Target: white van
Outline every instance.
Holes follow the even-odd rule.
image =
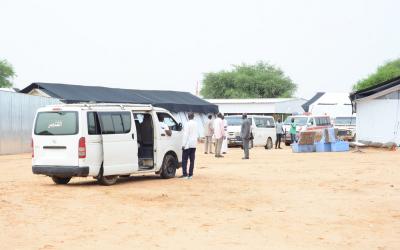
[[[250,142],[251,146],[263,146],[267,149],[271,149],[276,138],[276,134],[275,121],[272,116],[252,115],[248,115],[248,119],[249,119],[252,125],[252,131],[254,139]],[[227,134],[228,144],[230,146],[242,146],[242,139],[240,136],[241,125],[243,120],[241,115],[233,115],[231,116],[224,116],[228,124]]]
[[[177,123],[173,117],[167,110],[149,105],[119,104],[67,104],[63,105],[52,105],[38,110],[34,121],[32,136],[32,170],[34,174],[40,174],[50,176],[56,184],[67,184],[72,177],[81,177],[92,176],[104,185],[113,185],[119,176],[128,176],[134,173],[155,173],[164,178],[171,178],[175,176],[176,170],[179,166],[182,153],[181,145],[182,135],[182,125]],[[162,116],[172,132],[169,136],[158,122]]]

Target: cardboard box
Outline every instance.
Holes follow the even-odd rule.
[[[314,143],[316,132],[314,131],[303,131],[305,132],[300,132],[299,137],[299,145],[314,145]]]

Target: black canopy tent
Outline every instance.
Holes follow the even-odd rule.
[[[33,83],[28,86],[19,92],[29,94],[33,89],[39,89],[51,97],[56,98],[65,103],[95,102],[100,103],[126,103],[149,104],[155,106],[164,108],[174,113],[185,112],[191,112],[207,114],[208,113],[218,113],[218,106],[210,103],[202,99],[187,92],[156,90],[146,90],[124,89],[93,86],[74,85],[54,83]]]

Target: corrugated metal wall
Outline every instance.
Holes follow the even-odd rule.
[[[36,110],[47,105],[59,103],[58,99],[34,96],[23,94],[10,92],[0,91],[0,154],[12,154],[30,152],[31,131]]]

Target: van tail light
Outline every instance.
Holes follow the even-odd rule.
[[[34,142],[32,137],[31,140],[31,151],[32,155],[31,155],[33,159],[34,157]]]
[[[79,144],[78,151],[79,158],[86,158],[86,142],[85,137],[81,137],[79,140]]]

